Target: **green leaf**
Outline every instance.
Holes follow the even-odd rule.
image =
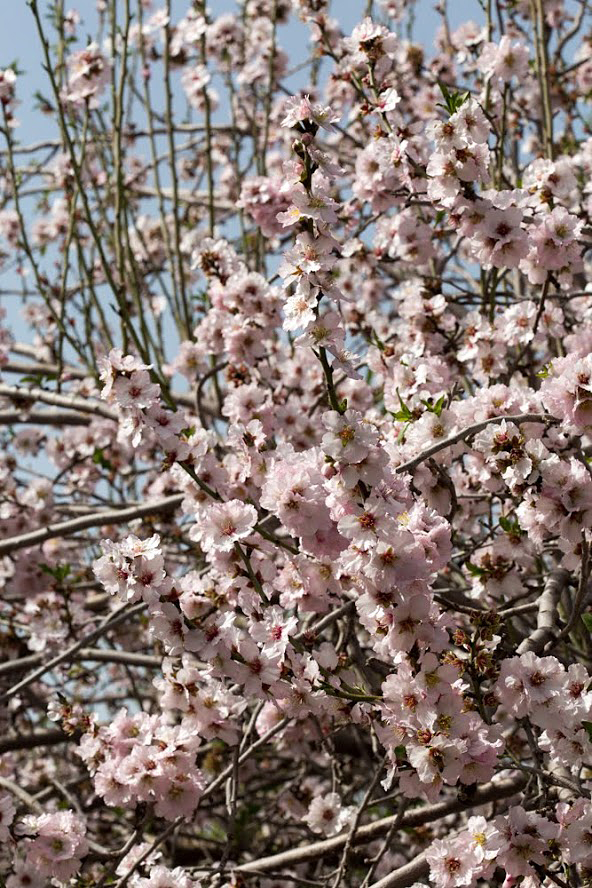
[[[385,350],[385,344],[378,335],[375,330],[372,330],[369,337],[371,342],[374,342],[377,347],[381,352]]]
[[[421,403],[423,403],[426,408],[428,412],[434,413],[436,416],[440,417],[446,400],[446,395],[442,395],[434,404],[431,400],[424,400],[422,399]]]
[[[588,721],[583,721],[582,724],[584,728],[587,732],[590,739],[592,740],[592,722]]]
[[[581,615],[581,619],[588,631],[592,633],[592,613],[585,613]]]
[[[516,519],[512,519],[507,516],[500,516],[499,520],[499,524],[504,531],[508,534],[515,537],[522,535],[523,532],[521,527]]]
[[[112,463],[104,456],[104,452],[102,448],[95,448],[92,458],[92,462],[96,465],[99,465],[103,468],[109,471],[113,469]]]
[[[451,98],[450,93],[448,89],[444,83],[438,80],[438,85],[447,107],[449,109]]]
[[[58,565],[54,567],[46,564],[42,563],[38,565],[43,572],[53,577],[58,583],[62,583],[67,578],[71,571],[71,567],[70,564],[66,564]]]
[[[41,385],[44,380],[53,380],[57,379],[57,373],[49,373],[40,372],[42,373],[28,375],[24,376],[20,379],[20,384],[28,384]]]
[[[399,400],[401,409],[398,411],[392,413],[395,420],[404,422],[408,422],[413,421],[414,417],[413,413],[407,405],[403,401],[397,388],[397,396]]]
[[[480,577],[486,574],[486,570],[469,561],[466,561],[465,565],[469,573],[474,576]]]
[[[467,91],[463,93],[456,91],[450,92],[444,83],[438,80],[438,85],[439,87],[445,102],[445,107],[449,114],[451,115],[460,109],[470,96],[470,93]]]

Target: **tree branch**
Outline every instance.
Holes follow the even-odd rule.
[[[447,815],[480,806],[492,801],[509,797],[522,789],[527,781],[524,775],[519,775],[512,778],[483,785],[477,789],[474,796],[468,804],[456,798],[437,803],[433,805],[409,811],[400,820],[400,828],[416,827],[439,819]],[[344,848],[349,838],[346,834],[301,847],[295,848],[241,865],[235,868],[236,873],[258,870],[262,871],[279,870],[284,867],[314,860]],[[365,843],[386,834],[398,815],[392,815],[359,828],[352,840],[353,845]]]
[[[184,494],[176,494],[153,502],[127,508],[103,511],[62,522],[12,537],[0,542],[0,556],[17,550],[40,544],[48,540],[72,535],[82,530],[110,525],[124,524],[146,516],[174,511],[184,499]]]
[[[438,442],[425,450],[412,459],[395,468],[395,472],[400,473],[412,471],[421,463],[442,450],[476,435],[490,424],[504,421],[516,423],[528,423],[554,424],[560,422],[556,418],[546,414],[538,414],[503,415],[492,417],[469,426],[448,438]]]
[[[537,627],[530,635],[521,642],[517,649],[518,656],[527,652],[539,653],[544,647],[554,636],[557,623],[557,608],[562,591],[569,582],[570,576],[568,571],[561,569],[552,570],[546,581],[543,592],[540,597],[538,606]]]

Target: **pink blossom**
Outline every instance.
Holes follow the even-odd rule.
[[[488,43],[483,47],[479,60],[479,66],[482,72],[488,77],[494,76],[508,82],[514,77],[520,80],[526,75],[528,68],[529,49],[521,40],[513,40],[505,34],[498,44]]]
[[[313,123],[329,132],[335,132],[335,128],[331,125],[340,119],[340,115],[332,110],[330,107],[324,107],[317,103],[315,104],[311,103],[309,96],[300,97],[294,96],[286,100],[285,107],[286,114],[281,125],[285,127],[294,127],[299,123]]]
[[[74,104],[82,104],[89,101],[90,107],[96,107],[98,98],[109,80],[111,68],[109,63],[100,50],[97,44],[93,42],[84,49],[74,53],[67,58],[68,74],[68,90],[66,94],[66,99]]]
[[[210,505],[203,516],[194,526],[192,534],[206,552],[216,549],[223,551],[230,551],[236,542],[250,535],[257,520],[257,512],[253,506],[242,503],[238,500],[231,500],[224,503]]]
[[[81,860],[88,852],[88,844],[85,838],[86,826],[83,820],[71,811],[62,811],[54,814],[30,815],[23,820],[19,830],[23,834],[35,837],[26,843],[27,863],[36,867],[39,873],[49,878],[55,878],[62,882],[71,879],[77,872],[81,864]]]
[[[478,872],[478,862],[472,854],[470,847],[465,839],[459,837],[455,839],[436,840],[431,844],[426,855],[430,868],[430,877],[439,888],[453,888],[457,886],[472,885]]]
[[[182,867],[178,867],[171,869],[159,864],[151,868],[149,876],[144,878],[135,877],[134,882],[135,888],[199,888],[200,883],[189,876]]]
[[[316,796],[311,802],[307,812],[303,819],[312,831],[329,837],[339,834],[351,821],[355,811],[354,807],[343,806],[340,796],[336,793],[329,793]]]
[[[532,651],[519,656],[502,661],[500,675],[496,685],[496,691],[502,704],[520,718],[537,707],[550,701],[553,696],[561,692],[564,669],[555,657],[538,657]]]

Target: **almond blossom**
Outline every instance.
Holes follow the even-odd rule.
[[[592,145],[584,107],[592,89],[592,54],[585,0],[535,0],[467,6],[424,1],[249,0],[158,6],[99,0],[95,10],[46,9],[32,0],[28,59],[38,76],[35,91],[16,63],[1,70],[0,293],[0,883],[10,888],[71,883],[122,888],[237,888],[252,877],[265,888],[294,883],[323,886],[506,886],[578,888],[589,881],[592,777],[591,572],[592,458]],[[29,109],[17,131],[14,113],[19,103]]]

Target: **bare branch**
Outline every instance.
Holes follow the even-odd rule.
[[[416,827],[437,820],[447,815],[478,807],[492,801],[509,797],[521,790],[527,781],[523,774],[506,780],[492,782],[477,788],[474,796],[468,804],[456,798],[407,812],[400,821],[400,828]],[[280,870],[287,866],[317,859],[344,848],[348,839],[348,834],[336,837],[286,851],[250,862],[236,867],[235,871],[240,872]],[[376,838],[385,835],[399,815],[392,815],[359,828],[352,840],[352,844],[356,845],[371,841]]]
[[[552,570],[546,581],[543,592],[540,597],[538,606],[537,627],[528,637],[523,640],[517,649],[519,655],[531,651],[538,654],[548,641],[554,637],[557,624],[557,608],[562,591],[569,582],[570,576],[568,571],[561,569]]]
[[[50,539],[70,536],[82,530],[111,525],[125,524],[145,516],[167,513],[173,511],[180,505],[184,498],[184,494],[175,494],[164,499],[128,508],[106,510],[77,518],[6,539],[0,543],[0,556],[17,550],[38,545]]]

